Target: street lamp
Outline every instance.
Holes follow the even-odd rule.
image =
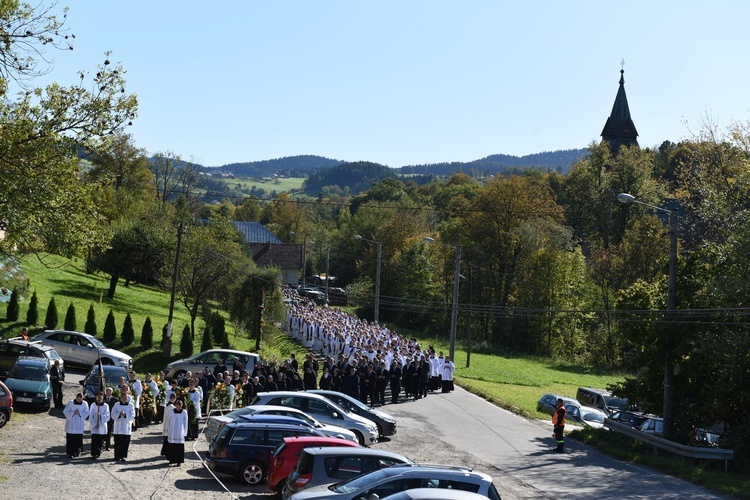
[[[669,214],[669,227],[670,237],[668,291],[667,310],[672,314],[676,308],[676,274],[677,252],[677,233],[678,229],[677,212],[674,208],[670,210],[639,201],[633,196],[627,193],[619,193],[616,199],[622,203],[633,203],[642,205],[657,211]],[[663,411],[663,438],[672,439],[674,419],[674,386],[675,380],[673,354],[673,339],[668,325],[665,334],[664,386]]]
[[[459,286],[460,274],[461,246],[459,245],[455,246],[448,245],[437,241],[430,237],[426,237],[422,240],[427,243],[437,243],[441,245],[455,250],[455,268],[454,275],[453,300],[451,318],[450,341],[449,352],[451,360],[455,360],[455,346],[457,322]]]
[[[329,274],[330,252],[330,244],[326,250],[326,260],[325,283],[325,305],[328,306],[329,290]],[[308,242],[312,245],[315,245],[315,241],[310,240],[312,241]]]
[[[375,241],[364,238],[360,235],[356,235],[353,237],[357,240],[365,241],[376,245],[377,249],[376,277],[375,290],[374,315],[374,322],[378,324],[379,314],[380,288],[381,257],[382,242],[378,241]]]

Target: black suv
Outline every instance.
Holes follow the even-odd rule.
[[[285,437],[300,436],[324,436],[324,434],[316,429],[307,427],[303,424],[259,423],[237,421],[225,424],[210,443],[207,458],[208,467],[215,472],[235,476],[248,485],[257,485],[265,479],[270,458],[274,449]]]
[[[0,340],[0,371],[8,371],[19,357],[23,356],[40,357],[46,357],[49,361],[51,367],[55,361],[59,361],[62,368],[65,365],[62,359],[53,347],[42,345],[42,343],[37,341],[25,341],[19,337],[5,340]]]

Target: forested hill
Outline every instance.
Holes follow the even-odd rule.
[[[304,191],[308,193],[319,193],[324,187],[331,186],[337,187],[336,192],[342,192],[348,194],[356,194],[368,189],[376,182],[389,177],[395,177],[394,170],[376,163],[361,161],[341,164],[328,169],[311,173],[303,187]]]
[[[439,176],[448,176],[460,170],[468,174],[472,169],[481,175],[495,174],[529,168],[545,168],[549,170],[556,170],[562,173],[567,173],[570,169],[571,165],[587,154],[588,149],[573,149],[571,150],[562,150],[532,154],[520,157],[511,155],[497,154],[469,162],[456,162],[405,166],[394,170],[400,174],[433,174]]]
[[[300,155],[260,161],[228,164],[217,167],[206,167],[204,171],[209,172],[230,172],[238,176],[253,177],[266,177],[277,173],[288,176],[297,177],[303,177],[312,172],[342,164],[342,161],[330,159],[313,155]]]

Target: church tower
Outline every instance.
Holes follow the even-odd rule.
[[[619,87],[611,113],[607,120],[601,135],[602,139],[608,143],[612,152],[617,153],[621,146],[638,146],[637,138],[638,134],[634,124],[631,118],[624,86],[624,69],[620,69],[621,77],[619,83]]]

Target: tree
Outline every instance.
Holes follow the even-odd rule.
[[[146,349],[151,349],[153,346],[153,330],[152,323],[150,317],[147,317],[144,323],[141,334],[141,340],[140,345]]]
[[[213,344],[211,339],[212,333],[211,335],[211,330],[208,324],[205,324],[203,332],[201,345],[200,349],[202,353],[213,348]]]
[[[93,336],[97,335],[98,331],[95,314],[94,304],[92,302],[88,311],[87,315],[87,319],[84,328],[84,332]]]
[[[76,313],[75,308],[72,302],[71,302],[67,310],[66,315],[64,322],[64,329],[70,331],[76,331],[77,329]]]
[[[10,321],[17,321],[19,316],[19,300],[18,296],[19,294],[17,288],[14,287],[11,294],[10,300],[8,304],[6,314],[6,318]]]
[[[233,294],[230,310],[230,320],[239,322],[246,326],[256,340],[255,351],[260,350],[262,316],[266,307],[271,320],[278,318],[281,301],[278,272],[271,268],[265,268],[254,271],[252,275],[247,275],[240,286],[236,288]]]
[[[125,278],[127,285],[131,279],[147,286],[161,283],[167,273],[167,264],[174,238],[171,225],[166,217],[157,211],[144,215],[133,220],[120,220],[114,226],[114,232],[109,247],[101,252],[94,253],[87,263],[89,271],[102,271],[110,274],[110,284],[107,294],[107,298],[113,298],[120,278]]]
[[[53,296],[48,304],[45,319],[45,325],[47,329],[55,329],[58,324],[58,314],[55,301]]]
[[[230,295],[230,286],[239,279],[240,273],[252,266],[252,261],[245,256],[236,238],[237,232],[229,222],[214,221],[210,226],[192,226],[184,237],[179,265],[179,271],[177,287],[181,302],[187,309],[191,318],[190,327],[194,339],[195,323],[201,304],[212,299],[227,303]]]
[[[26,323],[32,326],[36,326],[38,322],[38,298],[36,292],[33,292],[29,305],[27,312]]]
[[[124,346],[130,346],[134,342],[134,338],[135,334],[131,316],[128,312],[124,321],[123,329],[121,335],[121,341]]]
[[[191,329],[190,325],[185,325],[182,332],[181,336],[180,345],[180,353],[185,356],[190,356],[193,354],[194,348],[191,333]]]
[[[210,331],[213,338],[213,344],[217,345],[221,345],[225,343],[226,333],[226,327],[224,319],[222,315],[215,311],[211,313],[210,318]]]
[[[107,59],[93,77],[81,71],[79,85],[65,87],[55,84],[21,94],[16,102],[4,99],[0,105],[0,120],[4,125],[0,141],[0,168],[3,174],[0,184],[0,230],[5,230],[6,236],[0,243],[0,251],[18,247],[33,251],[42,249],[69,256],[105,244],[103,219],[95,202],[95,186],[80,176],[79,148],[88,146],[100,137],[117,131],[128,124],[134,115],[137,104],[135,96],[124,93],[124,70],[120,67],[113,67]],[[84,86],[90,80],[91,90]]]
[[[114,342],[116,338],[117,333],[114,314],[111,308],[110,311],[106,319],[103,334],[103,341],[106,343]]]
[[[176,195],[181,194],[189,203],[193,202],[193,196],[199,176],[198,166],[190,162],[186,162],[172,151],[167,152],[160,152],[154,155],[151,162],[151,170],[153,174],[153,183],[156,193],[156,198],[160,203],[164,204],[173,199]]]

